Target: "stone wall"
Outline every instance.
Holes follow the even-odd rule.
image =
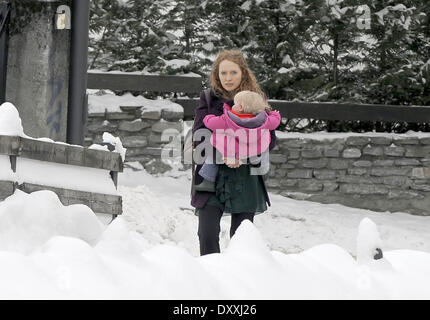
[[[333,138],[321,140],[312,139],[311,133],[308,138],[279,138],[276,148],[271,152],[271,169],[267,183],[270,191],[289,197],[325,203],[338,203],[353,207],[362,208],[378,211],[399,211],[422,215],[430,215],[430,137],[421,138],[417,136],[393,135],[355,135],[342,138]]]
[[[183,117],[183,111],[179,112],[166,108],[146,110],[140,107],[121,107],[123,112],[90,113],[87,120],[85,136],[85,146],[89,146],[92,144],[102,144],[103,141],[102,136],[104,132],[108,132],[121,139],[123,146],[127,149],[125,162],[140,162],[149,173],[157,173],[164,172],[172,168],[161,161],[161,154],[163,147],[169,143],[169,141],[162,141],[162,132],[167,129],[174,129],[182,136],[184,124]]]
[[[378,211],[399,211],[422,215],[430,215],[430,134],[425,137],[416,135],[358,134],[330,134],[328,138],[316,138],[316,134],[300,135],[279,133],[277,145],[270,155],[271,167],[266,184],[271,192],[293,198],[326,203],[338,203],[353,207],[362,208]],[[121,108],[124,112],[90,114],[88,118],[86,137],[85,141],[87,146],[93,143],[101,144],[103,132],[107,131],[120,138],[127,149],[126,162],[138,161],[151,173],[165,172],[171,168],[160,160],[161,151],[166,142],[161,141],[161,133],[168,128],[173,128],[182,134],[184,123],[182,119],[183,113],[166,110],[146,111],[138,107]]]

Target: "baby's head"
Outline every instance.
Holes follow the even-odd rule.
[[[241,91],[237,93],[234,97],[234,102],[233,111],[240,113],[257,114],[264,111],[268,106],[267,102],[263,98],[261,95],[255,92],[244,90],[246,91]]]

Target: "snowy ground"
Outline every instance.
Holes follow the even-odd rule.
[[[232,239],[228,238],[229,218],[222,218],[221,253],[198,257],[197,220],[189,204],[190,171],[181,171],[177,168],[161,176],[150,176],[136,163],[129,165],[119,177],[119,193],[123,199],[124,214],[109,224],[110,216],[95,214],[85,205],[63,206],[56,195],[48,190],[27,194],[18,190],[11,196],[0,202],[0,299],[430,299],[430,217],[415,216],[403,213],[384,213],[294,200],[271,194],[272,205],[267,212],[255,217],[255,225],[245,220]],[[11,104],[0,105],[0,134],[24,135],[18,113]],[[8,158],[2,157],[0,161],[0,179],[14,181],[28,178],[24,171],[12,174]],[[106,184],[104,176],[97,179],[95,174],[85,173],[89,184]],[[52,183],[54,167],[44,167],[38,172]],[[384,259],[373,260],[376,248],[383,248]]]
[[[410,249],[430,252],[430,217],[415,216],[404,213],[375,212],[367,210],[351,208],[335,204],[326,205],[313,202],[295,200],[274,194],[270,194],[272,205],[267,212],[256,216],[254,222],[270,250],[275,250],[284,253],[298,253],[317,245],[327,243],[335,244],[342,247],[352,255],[356,256],[356,240],[359,223],[363,218],[368,217],[377,224],[384,246],[385,250],[402,249]],[[190,205],[189,191],[191,175],[190,171],[181,172],[177,170],[157,177],[152,176],[144,171],[134,171],[126,168],[119,178],[119,191],[123,198],[124,210],[123,218],[147,239],[151,241],[151,245],[161,243],[177,245],[185,249],[194,256],[198,256],[197,218],[194,214]],[[230,217],[222,217],[221,247],[225,248],[229,241],[229,229]]]
[[[272,195],[273,205],[269,211],[256,217],[254,225],[246,221],[240,226],[232,240],[227,239],[229,218],[222,219],[222,253],[198,257],[197,220],[189,206],[189,172],[175,171],[159,177],[152,176],[145,172],[126,169],[120,177],[119,191],[124,200],[124,214],[106,227],[87,206],[79,205],[64,207],[53,192],[44,191],[27,194],[19,191],[0,203],[0,299],[329,299],[430,299],[430,267],[429,240],[430,219],[401,213],[389,214],[348,208],[338,205],[326,205],[294,200]],[[374,245],[382,246],[384,258],[380,260],[371,259]],[[360,235],[357,260],[356,242],[359,229]]]

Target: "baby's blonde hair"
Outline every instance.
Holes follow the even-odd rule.
[[[234,103],[243,107],[244,111],[244,113],[257,114],[261,112],[265,111],[265,109],[269,107],[267,103],[263,97],[259,94],[255,92],[245,90],[237,93],[234,97]]]

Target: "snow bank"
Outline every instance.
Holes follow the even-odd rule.
[[[0,299],[6,299],[223,299],[315,299],[430,298],[430,254],[422,252],[405,250],[386,252],[386,259],[391,263],[391,269],[376,268],[367,264],[358,264],[352,256],[339,246],[328,244],[316,246],[299,254],[284,254],[278,251],[270,251],[254,224],[247,221],[242,223],[224,253],[193,257],[187,250],[171,245],[158,245],[148,248],[148,241],[130,228],[130,224],[121,217],[117,218],[105,230],[88,207],[78,205],[63,207],[54,193],[47,191],[36,192],[29,195],[19,191],[0,204]]]
[[[103,229],[102,225],[92,211],[87,206],[81,205],[74,205],[66,207],[61,204],[56,194],[50,191],[39,191],[30,194],[17,190],[14,194],[0,203],[0,250],[28,253],[39,247],[51,238],[55,236],[67,236],[81,239],[91,244],[95,244],[97,239],[101,236]]]
[[[382,243],[376,224],[368,218],[364,218],[361,222],[359,226],[359,230],[357,240],[357,259],[359,263],[367,263],[373,260],[374,257],[377,253],[376,249],[382,249]]]
[[[7,102],[0,105],[0,135],[19,136],[26,137],[24,133],[21,119],[17,110],[13,104]]]

